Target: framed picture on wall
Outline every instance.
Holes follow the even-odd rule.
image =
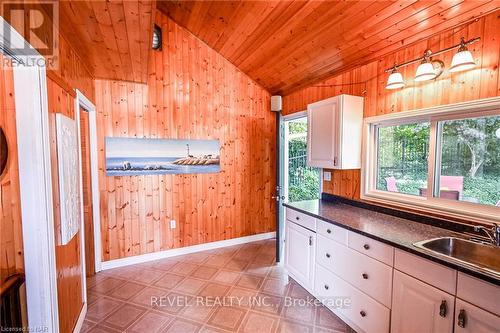
[[[79,172],[78,143],[76,121],[57,112],[56,117],[56,128],[57,148],[58,172],[60,211],[60,245],[64,245],[68,243],[78,231],[80,227],[80,219]]]
[[[181,174],[204,173],[216,173],[220,171],[220,145],[219,140],[192,140],[170,139],[128,138],[110,137],[106,137],[106,175],[111,176],[148,175],[159,174]]]

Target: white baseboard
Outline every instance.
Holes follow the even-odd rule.
[[[75,325],[73,332],[74,333],[80,333],[81,329],[82,329],[83,323],[87,313],[87,303],[85,302],[80,313],[76,324]]]
[[[231,246],[247,243],[274,238],[276,237],[276,232],[270,232],[248,236],[219,241],[207,243],[185,247],[151,253],[107,261],[101,263],[102,270],[111,269],[155,260],[193,253],[208,250]]]

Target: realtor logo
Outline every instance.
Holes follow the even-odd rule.
[[[27,61],[22,61],[27,65],[33,65],[44,66],[50,69],[57,69],[59,57],[58,42],[59,10],[59,3],[55,0],[45,0],[33,2],[21,0],[11,0],[9,1],[3,1],[1,7],[1,14],[6,23],[1,27],[6,40],[7,46],[15,55],[25,56]],[[18,33],[24,37],[28,44],[24,44],[15,43],[13,37],[7,24],[10,24]],[[44,57],[43,65],[39,61],[33,62],[29,62],[31,55],[33,60],[39,54]]]

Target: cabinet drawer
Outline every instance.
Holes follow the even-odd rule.
[[[476,278],[460,272],[458,274],[457,293],[457,297],[468,302],[493,313],[500,316],[500,307],[499,303],[500,299],[500,287]]]
[[[308,229],[315,232],[316,230],[316,219],[310,216],[292,209],[288,208],[286,210],[286,218],[290,221],[291,221]]]
[[[455,295],[456,291],[457,271],[431,261],[398,249],[395,250],[394,268],[416,278],[451,294]]]
[[[394,251],[393,247],[383,243],[370,238],[364,236],[354,232],[349,231],[348,236],[348,246],[353,249],[357,251],[380,261],[390,266],[393,266]]]
[[[318,297],[326,306],[335,311],[340,313],[346,317],[365,332],[382,333],[389,333],[390,310],[363,293],[345,281],[331,273],[327,270],[317,264],[316,273],[315,291]],[[350,299],[350,306],[338,307],[341,299]]]
[[[317,220],[317,233],[327,238],[338,242],[347,245],[347,237],[348,231],[345,229],[332,224],[321,220]]]
[[[455,333],[498,333],[500,325],[500,317],[457,298],[455,312]]]
[[[330,240],[318,234],[317,239],[317,262],[346,281],[353,285],[387,307],[391,308],[392,278],[392,267],[371,258],[340,244]]]

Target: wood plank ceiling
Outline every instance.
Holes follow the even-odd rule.
[[[474,19],[499,8],[500,1],[468,1],[458,0],[430,1],[236,1],[157,1],[157,7],[214,49],[272,93],[285,94],[325,78],[379,58],[384,55],[442,31]]]
[[[60,1],[60,31],[68,39],[78,52],[82,60],[89,66],[92,73],[96,78],[101,78],[140,82],[146,82],[147,78],[148,53],[151,47],[151,33],[154,19],[155,1],[151,0],[132,1],[128,0],[107,1],[99,0],[87,0],[83,1]]]

